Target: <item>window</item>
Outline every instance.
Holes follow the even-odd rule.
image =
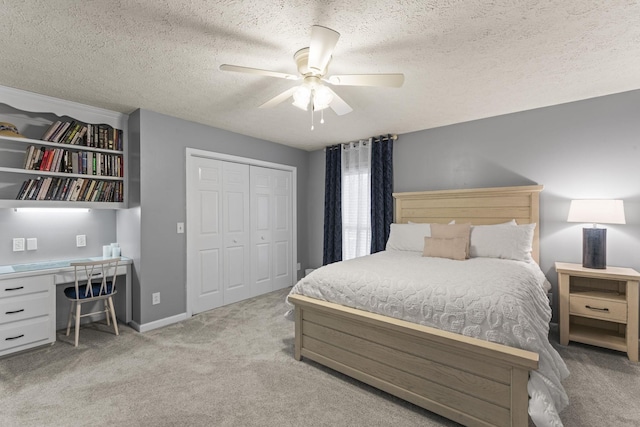
[[[371,174],[370,170],[371,158],[371,144],[367,141],[362,141],[343,146],[341,163],[342,167],[342,259],[346,260],[370,254],[371,245]]]

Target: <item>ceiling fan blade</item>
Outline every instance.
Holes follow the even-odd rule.
[[[318,74],[324,74],[326,68],[331,58],[334,49],[340,36],[338,32],[322,26],[314,25],[311,32],[311,39],[309,49],[308,67],[314,72]]]
[[[258,108],[268,108],[276,106],[290,97],[291,97],[298,87],[296,86],[294,87],[289,89],[281,93],[263,104]]]
[[[243,72],[241,73],[255,74],[265,76],[280,78],[292,80],[296,80],[300,77],[297,75],[288,74],[279,72],[246,67],[226,64],[223,64],[218,68],[223,71]]]
[[[325,86],[332,94],[333,98],[329,105],[332,110],[339,116],[344,115],[349,113],[354,110],[341,98],[332,90]]]
[[[394,87],[401,87],[404,82],[404,74],[363,74],[359,75],[333,75],[325,80],[334,85],[357,86],[371,86]]]

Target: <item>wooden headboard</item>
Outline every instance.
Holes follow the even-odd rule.
[[[518,224],[537,223],[534,234],[532,257],[539,263],[539,193],[544,189],[542,185],[524,186],[447,190],[415,192],[392,193],[395,200],[394,223],[401,223],[413,222],[420,223],[449,223],[452,219],[459,223],[470,223],[474,225],[495,224],[506,222],[515,219]]]

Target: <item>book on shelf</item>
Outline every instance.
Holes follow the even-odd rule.
[[[30,188],[33,183],[34,179],[27,179],[23,184],[17,197],[18,200],[24,200],[29,192],[30,192]]]
[[[73,137],[70,142],[70,144],[75,145],[86,145],[82,143],[87,130],[87,126],[85,125],[81,127],[81,128]]]
[[[54,178],[49,190],[45,196],[45,200],[51,200],[57,192],[59,188],[62,179],[57,177],[55,178]]]
[[[23,182],[17,194],[16,199],[17,200],[21,200],[24,193],[28,187],[30,181],[29,179],[24,181]]]
[[[51,137],[62,124],[62,122],[60,121],[54,121],[43,135],[41,139],[45,141],[49,141]]]
[[[82,200],[84,201],[88,201],[92,195],[93,193],[93,191],[96,185],[96,180],[90,180],[90,182],[86,190],[85,194],[83,194]]]
[[[38,192],[42,182],[42,177],[38,177],[34,180],[33,185],[30,186],[28,193],[25,197],[26,200],[32,200],[34,196]]]
[[[72,130],[67,134],[64,140],[64,143],[71,144],[74,139],[80,130],[85,126],[81,123],[76,123]]]
[[[74,129],[77,124],[75,121],[70,121],[72,122],[68,122],[68,126],[66,126],[66,129],[62,132],[60,134],[56,142],[61,143],[65,143],[70,134],[72,133]]]
[[[32,163],[32,158],[36,149],[37,149],[36,146],[32,145],[27,148],[27,149],[25,153],[25,158],[23,168],[26,169],[30,169],[30,163]]]
[[[64,135],[71,124],[71,122],[64,122],[55,132],[48,141],[53,142],[59,142],[62,136]]]
[[[51,177],[47,177],[42,180],[42,184],[36,196],[35,195],[35,200],[40,200],[44,199],[52,180],[52,178]]]
[[[73,188],[70,192],[69,196],[67,200],[72,201],[76,201],[77,199],[77,195],[78,195],[82,185],[83,178],[76,178],[73,184]]]
[[[33,155],[33,159],[32,166],[30,169],[35,170],[40,170],[40,167],[41,161],[45,151],[45,147],[41,147],[35,151]]]

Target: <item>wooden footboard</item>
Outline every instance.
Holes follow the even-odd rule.
[[[411,323],[299,295],[289,295],[289,301],[295,305],[295,359],[305,357],[445,417],[468,426],[528,426],[528,399],[527,386],[529,371],[538,368],[538,354]]]

